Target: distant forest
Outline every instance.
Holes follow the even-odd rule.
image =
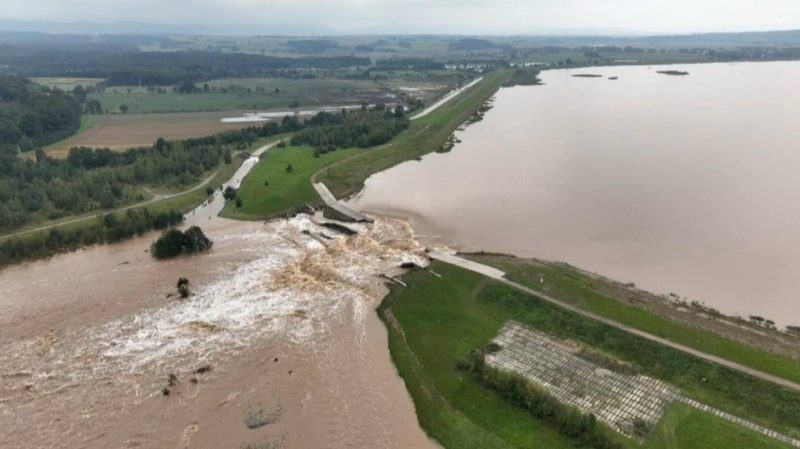
[[[0,74],[0,146],[20,147],[25,151],[51,143],[71,135],[79,129],[81,121],[80,106],[78,100],[71,95],[58,90],[54,90],[34,83],[24,78]]]
[[[369,67],[371,63],[370,58],[350,56],[335,56],[331,57],[309,56],[296,58],[267,56],[255,54],[198,51],[158,52],[115,52],[49,49],[45,47],[21,47],[7,45],[0,47],[0,68],[4,67],[15,74],[28,77],[47,76],[105,78],[107,85],[173,85],[185,81],[196,82],[222,78],[251,77],[299,77],[298,69],[332,69],[357,66]]]

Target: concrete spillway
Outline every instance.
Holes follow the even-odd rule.
[[[372,220],[362,214],[351,209],[340,203],[323,183],[314,183],[313,186],[327,206],[345,216],[356,222],[371,222]]]

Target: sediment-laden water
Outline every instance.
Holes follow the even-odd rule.
[[[236,223],[216,219],[206,228],[216,245],[206,254],[163,262],[154,261],[145,251],[153,235],[117,245],[99,246],[46,261],[15,267],[0,273],[0,322],[3,330],[0,334],[0,447],[28,448],[51,447],[259,447],[397,447],[434,447],[418,426],[411,401],[389,358],[385,331],[374,310],[385,289],[377,275],[398,272],[401,262],[426,263],[409,227],[400,221],[379,219],[373,224],[358,225],[360,234],[347,239],[301,215],[295,218],[267,223]],[[193,294],[187,301],[168,295],[181,275],[191,279]]]
[[[350,203],[356,209],[408,218],[416,232],[429,241],[441,241],[463,249],[497,251],[570,263],[660,293],[671,292],[709,304],[727,313],[767,316],[780,324],[800,325],[800,232],[800,150],[800,103],[794,99],[800,90],[800,62],[713,64],[668,67],[691,72],[687,77],[657,74],[658,67],[610,67],[542,72],[543,85],[500,89],[485,119],[456,134],[462,141],[448,154],[433,154],[370,177],[362,194]],[[575,78],[576,73],[600,73],[600,78]]]

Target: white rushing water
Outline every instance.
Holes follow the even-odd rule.
[[[363,323],[367,313],[375,305],[374,296],[368,293],[380,273],[397,273],[402,262],[426,263],[423,248],[415,242],[410,227],[399,221],[379,219],[374,223],[358,225],[359,235],[348,238],[315,224],[309,216],[301,215],[291,219],[269,223],[262,232],[237,234],[222,238],[242,240],[254,256],[252,260],[223,273],[219,277],[198,290],[187,300],[170,299],[164,304],[56,339],[40,338],[11,342],[0,347],[0,362],[4,393],[13,395],[0,401],[0,427],[20,430],[31,424],[26,420],[45,409],[53,416],[64,414],[83,397],[90,397],[95,406],[87,408],[82,419],[92,419],[100,412],[121,401],[129,407],[159,393],[164,373],[183,372],[207,363],[220,366],[240,352],[276,340],[303,347],[325,344],[323,336],[332,319],[346,310],[353,311],[352,322]],[[56,425],[38,429],[46,435],[63,430]],[[17,394],[30,397],[21,403],[11,400]],[[363,324],[358,324],[357,333],[364,334]]]

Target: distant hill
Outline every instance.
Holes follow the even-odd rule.
[[[487,49],[495,47],[495,44],[488,40],[483,39],[471,38],[463,38],[450,43],[448,46],[451,51],[463,51],[480,50]]]
[[[220,35],[301,36],[307,39],[286,45],[301,53],[317,53],[334,49],[337,43],[335,38],[349,35],[315,23],[279,24],[237,24],[213,25],[161,24],[130,22],[66,22],[24,21],[0,19],[0,44],[24,45],[45,45],[54,48],[62,48],[77,44],[84,45],[84,49],[113,45],[133,47],[161,42],[163,48],[171,48],[167,43],[168,36],[189,35]],[[599,45],[649,47],[717,47],[800,46],[800,30],[659,35],[616,33],[612,30],[586,31],[582,34],[575,30],[555,30],[542,34],[516,35],[511,38],[514,42],[537,46],[555,46],[574,47]],[[450,51],[475,51],[504,47],[498,43],[508,42],[510,36],[470,36],[449,34],[426,36],[447,42]],[[380,36],[380,31],[369,28],[371,35]],[[312,39],[326,35],[331,39]]]
[[[785,30],[783,31],[749,32],[731,33],[707,33],[686,35],[656,36],[641,38],[642,41],[649,42],[660,45],[701,45],[710,46],[714,45],[721,46],[733,45],[738,46],[772,46],[776,45],[781,46],[785,45],[790,46],[800,45],[800,30]]]
[[[284,45],[293,51],[298,52],[296,53],[311,54],[322,53],[326,51],[335,49],[339,47],[337,42],[330,40],[319,39],[315,40],[290,40],[284,43]]]
[[[249,24],[233,23],[229,25],[196,25],[174,24],[159,24],[135,22],[90,22],[86,21],[70,22],[38,21],[24,21],[5,19],[0,19],[0,31],[29,32],[40,32],[56,34],[104,35],[148,35],[152,36],[175,35],[269,35],[302,36],[325,35],[335,34],[329,29],[319,24],[314,23],[286,24]]]
[[[547,45],[572,47],[604,45],[619,46],[654,47],[736,47],[759,46],[800,46],[800,30],[785,30],[781,31],[718,33],[703,33],[683,35],[618,36],[609,35],[557,36],[553,35],[541,36],[524,36],[516,37],[514,41],[537,45]]]

